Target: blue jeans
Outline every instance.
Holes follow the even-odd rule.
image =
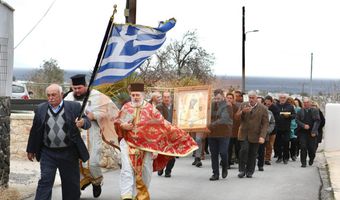
[[[51,200],[52,194],[52,190],[54,182],[57,168],[59,170],[62,186],[62,200],[76,200],[80,199],[80,179],[79,162],[77,150],[73,147],[69,147],[64,149],[51,149],[43,147],[41,151],[40,167],[41,169],[41,177],[39,181],[36,193],[35,200]]]
[[[219,155],[221,156],[222,166],[222,167],[226,168],[228,165],[228,149],[230,137],[209,137],[209,138],[208,142],[211,154],[211,159],[213,174],[217,176],[219,176]]]

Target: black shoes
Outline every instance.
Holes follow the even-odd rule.
[[[102,192],[101,187],[101,185],[92,185],[93,187],[93,194],[94,198],[98,198],[101,194],[101,190]]]
[[[163,174],[163,170],[159,170],[158,172],[158,176],[162,176]]]
[[[228,168],[227,167],[223,167],[222,170],[222,178],[225,179],[228,175]]]
[[[202,167],[202,162],[200,161],[196,163],[196,167],[199,167],[197,168]]]
[[[196,165],[198,162],[199,158],[195,157],[195,159],[193,163],[192,164],[192,165]]]
[[[216,181],[219,180],[219,176],[215,175],[212,175],[210,179],[208,180],[212,181]]]
[[[248,172],[246,173],[241,171],[240,173],[239,171],[238,177],[241,178],[245,177],[246,176],[248,178],[252,178],[253,173]]]
[[[240,171],[242,172],[239,172],[238,176],[239,178],[243,178],[246,174],[247,173]]]
[[[157,172],[158,176],[162,176],[164,172],[164,170],[160,170]],[[171,173],[169,173],[165,172],[165,177],[170,178],[171,177]]]
[[[197,167],[202,167],[202,163],[200,158],[195,158],[195,161],[191,164],[194,165]]]
[[[297,157],[296,159],[296,156],[292,156],[292,161],[296,161]]]
[[[269,161],[265,161],[265,165],[271,165],[271,162]]]
[[[259,172],[260,171],[264,171],[264,168],[262,167],[258,167]]]
[[[315,160],[310,159],[312,160],[309,160],[309,166],[312,166],[314,161]]]
[[[302,168],[306,168],[306,164],[302,164],[301,166]]]
[[[288,160],[284,160],[283,162],[284,164],[288,164]]]
[[[281,158],[277,158],[279,159],[275,162],[278,163],[280,163],[284,160]]]

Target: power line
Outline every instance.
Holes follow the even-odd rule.
[[[14,48],[15,49],[27,38],[40,23],[46,16],[51,9],[54,4],[57,1],[55,0],[50,4],[50,5],[44,14],[38,21],[31,29],[20,41]]]

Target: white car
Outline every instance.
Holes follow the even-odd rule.
[[[12,94],[11,98],[14,99],[22,99],[26,100],[31,98],[30,97],[27,89],[25,84],[21,83],[13,82],[12,85]]]

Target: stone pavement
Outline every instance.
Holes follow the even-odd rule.
[[[26,199],[30,197],[34,196],[35,191],[37,186],[37,183],[40,177],[40,166],[38,162],[33,162],[26,160],[27,161],[21,160],[11,160],[10,167],[11,172],[10,173],[9,187],[19,193],[19,195],[22,199]],[[56,176],[55,184],[54,184],[56,187],[60,185],[61,181],[60,183],[59,175]],[[0,200],[5,199],[7,200],[7,199],[0,196]],[[13,199],[8,199],[8,200],[12,200]]]
[[[332,190],[333,190],[335,199],[340,200],[340,151],[334,151],[332,152],[325,152],[325,157],[327,161],[328,168],[330,179]]]
[[[317,167],[319,164],[317,160],[313,167],[301,168],[299,162],[289,162],[288,165],[274,163],[270,166],[265,166],[265,172],[256,171],[254,178],[250,179],[246,178],[240,179],[237,176],[238,171],[235,164],[229,172],[229,176],[225,179],[214,182],[208,180],[211,175],[211,167],[209,158],[203,162],[203,168],[197,168],[191,165],[192,157],[183,158],[177,159],[171,178],[158,177],[156,173],[153,174],[150,191],[152,200],[204,200],[208,199],[225,200],[255,200],[259,199],[264,200],[315,200],[319,199],[319,194],[321,183],[319,172]],[[104,174],[104,178],[103,193],[99,199],[104,200],[116,200],[120,199],[118,178],[119,180],[119,170],[115,171],[109,171]],[[82,192],[81,199],[86,200],[93,199],[91,186]],[[57,185],[53,191],[53,199],[57,200],[61,199],[61,188]],[[32,200],[34,198],[28,198],[28,200]]]

